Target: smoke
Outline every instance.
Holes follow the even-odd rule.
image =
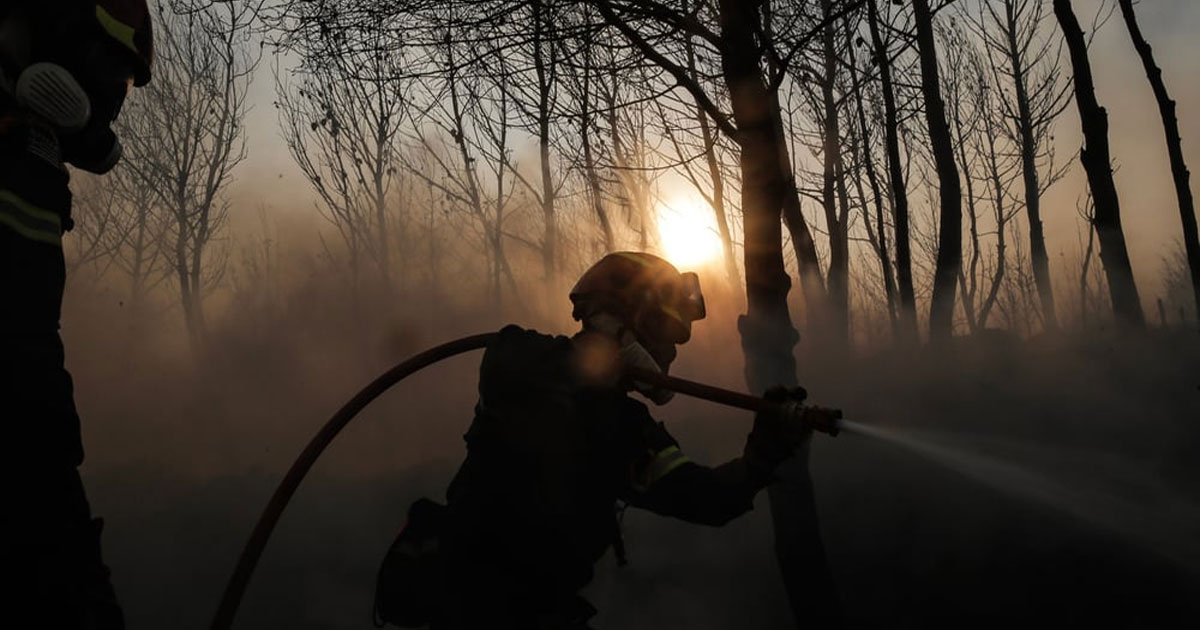
[[[1078,333],[1068,313],[1079,282],[1076,203],[1084,184],[1078,169],[1049,191],[1044,207],[1047,236],[1066,335],[1023,339],[1038,328],[1032,302],[1005,301],[995,317],[1022,335],[992,331],[936,349],[889,349],[886,316],[867,313],[866,282],[856,285],[851,325],[859,345],[845,357],[817,351],[822,331],[804,326],[797,352],[801,379],[816,404],[844,407],[848,417],[898,436],[927,435],[984,457],[984,464],[923,446],[915,453],[880,440],[816,437],[811,460],[823,536],[850,624],[901,628],[967,620],[971,627],[1022,624],[1177,626],[1197,617],[1198,579],[1178,566],[1195,551],[1195,507],[1200,501],[1200,343],[1193,330],[1167,329],[1129,340],[1093,325]],[[229,196],[231,221],[217,250],[228,257],[225,275],[206,297],[211,327],[201,351],[190,349],[168,276],[159,280],[148,304],[136,308],[118,272],[86,265],[71,276],[63,320],[69,367],[75,377],[88,457],[83,470],[94,510],[106,519],[105,552],[132,628],[205,627],[247,534],[280,476],[321,423],[362,385],[396,362],[433,344],[514,322],[548,332],[572,331],[564,288],[593,256],[593,237],[568,233],[570,257],[557,287],[545,285],[538,252],[525,241],[509,242],[513,280],[498,308],[491,299],[476,226],[423,203],[404,233],[390,285],[372,268],[353,273],[337,236],[311,211],[311,198],[276,139],[269,81],[257,81],[259,107],[247,119],[251,156]],[[241,627],[367,628],[376,567],[413,498],[441,496],[463,453],[462,440],[474,404],[478,356],[465,356],[419,373],[369,408],[334,444],[299,491],[263,558],[239,618]],[[775,564],[766,498],[751,513],[722,530],[699,527],[631,510],[625,521],[630,567],[603,558],[587,595],[601,610],[597,628],[794,628]],[[1109,109],[1131,252],[1148,307],[1160,291],[1162,243],[1174,242],[1178,218],[1152,101],[1118,22],[1095,40],[1101,99]],[[710,313],[681,352],[672,373],[735,389],[745,386],[735,322],[741,303],[716,281],[723,269],[703,268]],[[656,412],[693,460],[715,464],[740,454],[750,415],[679,397]],[[1173,22],[1143,2],[1146,29],[1171,27],[1155,45],[1180,109],[1185,139],[1199,134],[1193,41],[1195,9]],[[1078,150],[1077,122],[1068,108],[1057,139],[1061,157]],[[563,231],[589,229],[574,206],[563,215]],[[855,274],[871,273],[873,261],[855,258]],[[796,289],[793,319],[808,324]],[[527,225],[513,233],[537,235],[536,216]],[[1189,163],[1200,163],[1193,144],[1184,144]]]

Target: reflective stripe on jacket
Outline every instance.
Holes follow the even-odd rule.
[[[5,225],[24,238],[56,246],[61,246],[62,220],[58,214],[38,207],[11,190],[0,188],[0,224]]]

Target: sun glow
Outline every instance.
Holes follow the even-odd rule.
[[[678,197],[670,201],[659,205],[657,212],[657,223],[664,256],[683,271],[708,264],[720,259],[722,247],[711,208],[704,201],[689,197]]]

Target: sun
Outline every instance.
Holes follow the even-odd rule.
[[[679,268],[684,270],[706,265],[720,259],[722,247],[711,208],[704,201],[689,197],[677,197],[660,204],[657,209],[657,221],[664,257]]]

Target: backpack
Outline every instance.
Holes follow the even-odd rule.
[[[388,624],[409,628],[421,627],[429,624],[434,616],[440,596],[439,589],[440,540],[447,506],[422,497],[409,506],[406,522],[385,555],[377,576],[373,615],[376,628]]]

